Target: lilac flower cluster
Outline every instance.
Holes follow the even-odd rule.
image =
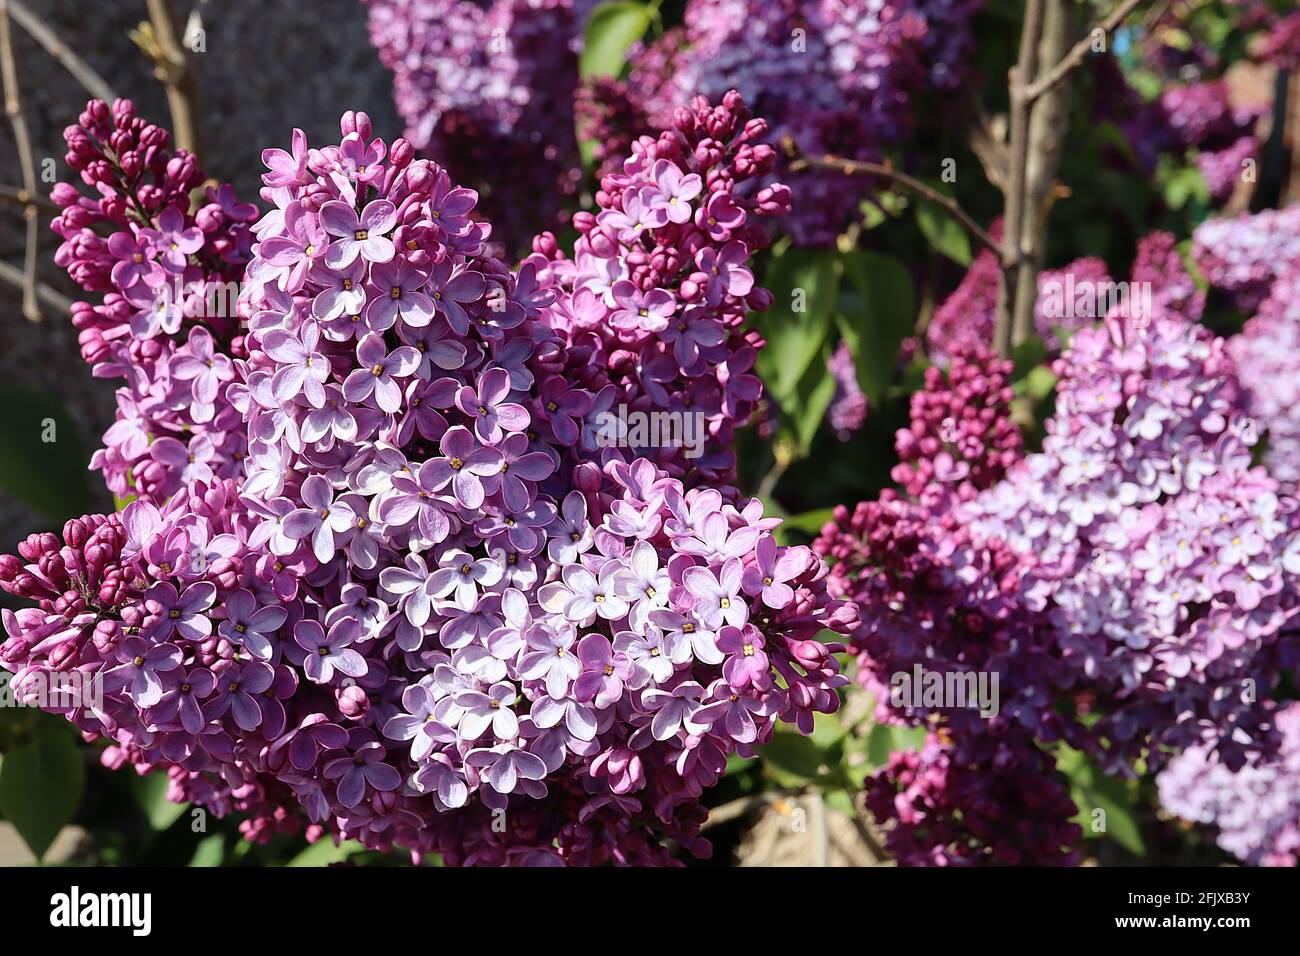
[[[1295,574],[1300,570],[1300,544],[1292,501],[1278,496],[1276,483],[1250,461],[1256,426],[1241,413],[1242,396],[1223,342],[1182,318],[1168,314],[1148,319],[1111,316],[1101,327],[1080,331],[1056,367],[1061,382],[1043,450],[1012,470],[1005,481],[961,509],[978,534],[1001,537],[1033,564],[1021,582],[1028,601],[1051,616],[1068,676],[1063,686],[1088,687],[1101,715],[1073,745],[1090,749],[1111,769],[1125,769],[1149,746],[1148,759],[1158,765],[1162,750],[1205,744],[1230,768],[1276,745],[1267,710],[1260,701],[1277,682],[1280,645],[1296,606]]]
[[[922,753],[899,753],[867,782],[867,803],[882,824],[889,823],[888,848],[903,864],[1067,863],[1079,835],[1069,821],[1075,810],[1035,739],[1053,740],[1063,736],[1063,722],[1050,705],[1063,673],[1052,627],[1026,600],[1019,584],[1028,562],[1003,541],[979,537],[952,508],[1000,478],[1018,456],[1020,438],[1009,420],[1009,392],[1002,377],[1008,369],[993,361],[987,377],[979,370],[984,354],[954,362],[951,387],[934,368],[927,377],[927,391],[914,396],[911,428],[899,431],[896,444],[904,461],[894,475],[914,497],[911,501],[890,490],[850,511],[840,506],[813,546],[833,563],[827,590],[859,604],[861,624],[852,636],[859,683],[875,696],[877,721],[926,725],[933,731]],[[997,675],[998,713],[984,715],[962,706],[931,708],[892,695],[893,675],[919,670],[942,674]],[[987,402],[996,422],[971,410]]]
[[[900,461],[891,476],[906,493],[931,511],[944,512],[995,484],[1022,455],[1023,441],[1019,430],[1010,417],[1012,362],[998,358],[987,346],[954,355],[946,372],[935,365],[926,369],[924,387],[910,396],[910,427],[897,431],[895,445]]]
[[[1203,747],[1189,748],[1170,762],[1157,778],[1161,802],[1167,810],[1193,822],[1214,826],[1218,845],[1248,865],[1295,867],[1300,864],[1300,704],[1292,703],[1279,709],[1275,720],[1281,736],[1280,752],[1274,761],[1246,766],[1233,773],[1213,760]]]
[[[192,476],[173,497],[142,496],[119,515],[69,521],[62,538],[35,535],[0,563],[0,586],[39,605],[6,617],[0,660],[20,677],[74,669],[103,688],[103,704],[86,700],[66,713],[87,736],[111,739],[106,762],[169,773],[172,798],[245,814],[248,839],[301,830],[444,857],[450,863],[667,863],[666,836],[702,854],[700,794],[719,779],[731,752],[751,753],[784,720],[810,732],[814,713],[836,710],[843,678],[823,632],[856,628],[856,607],[826,597],[824,564],[807,548],[779,548],[759,502],[683,482],[629,448],[597,444],[590,419],[607,398],[670,405],[683,377],[708,377],[692,400],[709,408],[718,434],[759,394],[743,357],[721,347],[751,301],[764,301],[743,264],[762,232],[746,218],[761,203],[785,211],[779,186],[744,204],[730,198],[731,183],[766,171],[772,155],[747,141],[763,131],[734,95],[717,109],[699,99],[658,142],[645,142],[608,186],[611,216],[592,217],[575,261],[537,255],[514,272],[483,252],[490,228],[472,218],[477,197],[400,140],[373,139],[366,114],[344,114],[340,144],[311,149],[297,130],[290,150],[267,149],[264,197],[274,207],[256,223],[241,305],[249,327],[236,355],[212,354],[208,368],[230,369],[213,400],[244,423],[247,452],[242,479]],[[595,340],[576,358],[571,313],[587,275],[618,280],[591,295],[626,335],[621,364]],[[592,392],[568,368],[588,362],[629,374]]]
[[[1300,273],[1298,269],[1284,274],[1274,283],[1268,298],[1260,305],[1257,314],[1247,321],[1241,333],[1229,339],[1228,350],[1238,367],[1247,391],[1249,412],[1266,432],[1265,464],[1271,476],[1291,495],[1300,489],[1300,366]]]
[[[1255,133],[1259,118],[1268,110],[1268,102],[1233,104],[1229,83],[1223,78],[1186,82],[1187,75],[1199,76],[1219,68],[1216,51],[1199,44],[1179,49],[1166,45],[1144,51],[1145,60],[1164,78],[1160,96],[1148,102],[1132,87],[1114,57],[1094,57],[1094,116],[1100,121],[1115,123],[1124,133],[1130,155],[1141,173],[1153,174],[1162,155],[1195,164],[1201,173],[1213,203],[1222,203],[1229,198],[1247,170],[1246,160],[1258,159],[1261,144]],[[1151,36],[1188,36],[1185,26],[1170,15],[1168,29],[1152,31]]]
[[[655,138],[640,137],[620,171],[606,175],[596,196],[597,212],[577,214],[572,222],[579,234],[572,259],[563,254],[553,236],[540,235],[522,268],[536,271],[538,283],[556,298],[546,320],[563,341],[554,358],[564,380],[581,384],[586,395],[557,388],[554,396],[561,413],[597,421],[606,416],[617,427],[619,408],[640,413],[659,409],[699,418],[709,439],[703,456],[687,463],[673,447],[633,449],[678,474],[685,465],[708,480],[727,481],[735,472],[734,427],[749,420],[763,388],[753,369],[761,336],[742,324],[747,311],[767,309],[772,295],[756,284],[746,264],[750,254],[769,243],[761,219],[788,213],[791,191],[780,182],[761,185],[775,165],[775,150],[763,143],[767,122],[750,114],[738,93],[730,90],[716,107],[700,96],[673,112],[672,127]],[[636,435],[620,431],[622,444]]]
[[[841,341],[827,360],[827,369],[835,381],[835,390],[828,411],[828,420],[837,438],[844,442],[854,433],[861,429],[865,423],[869,412],[868,401],[858,382],[857,370],[847,341]]]
[[[1208,219],[1195,229],[1193,253],[1197,265],[1209,284],[1230,294],[1240,309],[1253,310],[1266,298],[1274,280],[1280,275],[1293,271],[1300,262],[1300,203],[1279,210],[1268,210],[1231,217]]]
[[[1115,301],[1119,284],[1112,282],[1105,264],[1095,257],[1080,258],[1060,269],[1046,269],[1038,275],[1039,294],[1035,309],[1035,330],[1052,352],[1058,351],[1069,336],[1080,329],[1093,325],[1110,310],[1136,316],[1147,310],[1153,315],[1175,314],[1197,321],[1205,305],[1205,291],[1198,288],[1176,247],[1175,237],[1168,232],[1154,231],[1139,240],[1125,298]],[[991,343],[995,319],[999,277],[997,259],[990,250],[979,252],[956,289],[937,307],[927,330],[927,348],[932,361],[945,365],[954,354]],[[1001,235],[1000,219],[990,229],[995,236]]]
[[[1038,749],[1061,739],[1091,754],[1107,772],[1130,772],[1140,758],[1157,767],[1173,752],[1199,746],[1229,770],[1277,752],[1278,737],[1266,699],[1293,661],[1300,528],[1293,500],[1279,496],[1275,480],[1250,464],[1255,425],[1242,414],[1243,395],[1224,344],[1177,310],[1199,310],[1203,298],[1186,278],[1168,236],[1146,240],[1133,274],[1176,279],[1147,315],[1109,315],[1100,326],[1077,331],[1055,369],[1061,380],[1043,451],[1007,467],[1016,448],[972,441],[971,474],[991,468],[979,494],[954,493],[943,478],[955,469],[930,436],[930,419],[943,415],[951,393],[935,371],[913,403],[913,427],[900,433],[897,474],[910,499],[887,490],[878,500],[838,510],[813,547],[833,563],[828,591],[858,601],[861,622],[850,643],[858,655],[858,681],[877,694],[878,719],[927,725],[939,734],[923,755],[900,756],[868,786],[878,815],[894,822],[891,838],[910,862],[958,859],[967,836],[938,823],[957,808],[965,820],[964,796],[945,796],[953,767],[987,767],[990,748],[998,749],[1008,767],[1042,777],[1030,790],[1047,803],[1057,784]],[[941,674],[997,674],[1001,707],[991,717],[957,704],[922,707],[889,694],[892,675],[920,669]],[[1013,833],[1016,815],[1001,817],[981,804],[983,839],[994,855],[1017,852],[1025,837]],[[1065,800],[1050,827],[1045,859],[1059,853],[1071,810]],[[957,380],[979,373],[954,360]]]
[[[206,177],[194,158],[183,151],[171,152],[169,132],[137,115],[131,101],[119,100],[113,108],[94,100],[66,132],[67,163],[93,192],[89,197],[67,182],[56,185],[50,195],[61,210],[52,227],[63,240],[54,259],[87,291],[105,293],[102,303],[76,302],[72,309],[82,354],[96,377],[126,379],[117,393],[116,422],[104,435],[105,447],[91,459],[114,494],[164,500],[193,480],[237,476],[246,442],[242,421],[222,396],[235,377],[231,359],[242,347],[236,304],[239,279],[248,260],[255,206],[238,201],[229,185],[206,189],[208,202],[193,209],[190,196]]]
[[[1228,197],[1242,177],[1245,161],[1255,157],[1259,146],[1254,134],[1256,123],[1267,107],[1266,103],[1235,107],[1231,102],[1227,81],[1219,79],[1184,86],[1173,85],[1164,90],[1160,99],[1160,108],[1173,145],[1196,152],[1196,161],[1214,200],[1221,201]]]
[[[1055,772],[1052,758],[1013,733],[1006,736],[980,735],[977,748],[955,748],[941,735],[931,733],[920,751],[901,751],[891,754],[888,765],[867,779],[866,805],[881,823],[894,823],[886,832],[886,848],[900,864],[908,866],[967,866],[971,865],[1028,866],[1074,865],[1081,858],[1077,847],[1083,833],[1071,819],[1077,812],[1062,776]]]
[[[566,197],[573,195],[581,175],[574,126],[574,96],[578,81],[577,55],[582,26],[591,3],[580,0],[498,0],[486,5],[468,0],[367,0],[371,41],[385,66],[393,72],[396,107],[406,123],[406,137],[417,149],[438,161],[459,181],[473,184],[482,191],[483,211],[494,226],[494,238],[510,254],[525,248],[535,230],[555,227]]]
[[[792,0],[690,0],[683,24],[633,55],[626,84],[604,83],[594,98],[610,102],[605,108],[588,107],[605,129],[612,115],[644,113],[652,123],[666,126],[674,106],[696,92],[713,98],[732,88],[740,90],[755,109],[772,120],[772,143],[789,136],[809,155],[829,153],[860,159],[879,158],[881,148],[901,141],[910,128],[910,99],[928,84],[950,91],[960,80],[971,45],[969,20],[981,4],[976,0],[917,2],[893,0],[821,0],[812,4]],[[855,212],[870,183],[847,183],[839,174],[811,171],[792,176],[782,173],[799,195],[793,215],[783,226],[802,245],[829,245]]]

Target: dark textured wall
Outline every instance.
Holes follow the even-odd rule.
[[[174,0],[182,25],[196,8],[204,22],[206,51],[198,55],[206,171],[219,179],[233,182],[245,199],[257,201],[262,148],[287,145],[293,126],[302,127],[313,144],[338,139],[337,117],[346,109],[365,109],[373,116],[377,132],[390,138],[402,132],[391,100],[391,81],[368,42],[365,7],[357,0]],[[59,396],[82,432],[87,456],[113,419],[113,382],[93,380],[78,354],[74,329],[56,314],[35,325],[22,319],[18,289],[0,282],[0,380]],[[169,120],[162,86],[152,77],[152,66],[128,37],[128,31],[146,17],[144,0],[23,0],[29,8],[50,24],[122,96],[132,98],[141,112],[164,124]],[[15,23],[14,34],[22,98],[37,158],[54,157],[64,176],[62,130],[76,119],[88,94]],[[0,552],[9,551],[21,535],[49,524],[0,491]],[[0,259],[21,266],[24,233],[17,208],[0,206]],[[51,261],[58,237],[42,228],[41,279],[75,298],[77,292]],[[0,183],[18,185],[21,179],[10,126],[0,118]],[[92,480],[100,508],[110,506],[101,484]],[[17,425],[0,411],[0,430]]]

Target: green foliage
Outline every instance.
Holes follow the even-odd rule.
[[[916,206],[916,215],[918,227],[935,250],[963,267],[970,266],[972,255],[969,235],[964,227],[945,210],[934,203],[921,199]],[[937,188],[938,184],[930,184]]]
[[[595,8],[588,19],[580,61],[580,75],[583,80],[603,76],[619,77],[624,70],[628,48],[643,37],[651,23],[653,16],[651,5],[630,0],[616,0],[600,4]]]
[[[1086,838],[1095,839],[1108,837],[1133,854],[1141,856],[1146,852],[1135,811],[1136,781],[1125,781],[1103,774],[1085,753],[1061,744],[1057,766],[1069,781],[1071,796],[1079,812],[1073,821],[1080,825]],[[1094,830],[1094,810],[1104,811],[1104,830]]]
[[[916,316],[915,294],[911,277],[904,265],[895,258],[868,251],[853,251],[839,255],[844,277],[836,317],[844,341],[848,344],[856,366],[859,384],[872,407],[876,406],[897,372],[899,347],[912,331]]]
[[[0,385],[0,402],[6,410],[6,423],[0,430],[0,489],[52,521],[61,522],[69,517],[86,513],[90,508],[87,474],[87,457],[78,431],[62,403],[55,397],[17,386]]]
[[[77,745],[70,729],[54,719],[40,720],[29,738],[6,752],[0,767],[0,812],[14,827],[37,858],[42,858],[62,828],[71,822],[80,805],[85,786],[85,769],[82,751]]]
[[[792,247],[770,260],[764,282],[773,295],[772,307],[759,317],[759,326],[768,344],[759,354],[758,371],[773,396],[784,409],[795,397],[801,381],[816,357],[822,354],[830,328],[840,282],[834,253]]]

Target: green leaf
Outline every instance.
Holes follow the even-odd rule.
[[[896,259],[873,252],[855,251],[840,255],[844,273],[844,292],[838,299],[837,321],[854,358],[859,383],[871,404],[876,406],[895,373],[899,346],[911,332],[916,318],[915,297],[912,280],[905,266]]]
[[[724,775],[730,775],[742,772],[746,770],[757,762],[758,757],[744,757],[736,753],[728,754]]]
[[[813,360],[821,353],[829,331],[839,286],[835,255],[827,251],[791,248],[770,261],[764,283],[774,296],[772,307],[759,316],[759,326],[768,344],[759,354],[758,371],[775,398],[787,410]]]
[[[599,4],[588,19],[580,61],[580,75],[582,79],[604,76],[617,77],[623,72],[628,48],[643,37],[651,22],[652,14],[648,5],[627,0]]]
[[[156,772],[140,777],[136,777],[133,785],[136,803],[144,814],[153,830],[160,831],[168,829],[185,811],[185,805],[172,802],[166,798],[169,780],[166,774]]]
[[[930,245],[938,252],[962,266],[969,266],[972,258],[969,236],[964,228],[948,212],[932,202],[921,200],[916,207],[916,215],[918,226]]]
[[[344,841],[337,848],[329,837],[324,837],[299,853],[284,865],[288,867],[319,867],[346,860],[353,853],[364,848],[354,841]]]
[[[836,788],[825,791],[824,798],[827,806],[837,812],[850,817],[855,817],[858,811],[854,803],[854,795],[845,789]]]
[[[791,529],[803,532],[810,535],[815,535],[819,533],[824,525],[834,517],[834,507],[813,510],[785,518],[782,529]]]
[[[793,420],[795,437],[800,457],[807,457],[818,429],[824,420],[835,393],[836,383],[827,366],[829,351],[828,347],[819,362],[813,362],[806,370],[796,390],[796,394],[787,406],[787,410]]]
[[[224,857],[224,836],[220,833],[215,833],[206,837],[198,844],[192,857],[187,866],[195,868],[221,867]]]
[[[793,787],[805,785],[821,776],[825,765],[825,758],[823,752],[812,739],[794,731],[778,731],[760,751],[765,770],[778,786]]]
[[[1061,744],[1057,766],[1070,782],[1071,796],[1079,811],[1074,820],[1083,830],[1085,836],[1097,838],[1107,836],[1135,855],[1145,855],[1145,847],[1134,812],[1135,796],[1132,781],[1126,781],[1103,774],[1087,754]],[[1095,830],[1093,811],[1099,809],[1104,811],[1105,830]]]
[[[85,770],[81,752],[71,734],[62,725],[44,724],[38,728],[27,742],[9,751],[0,767],[0,812],[15,828],[37,858],[42,858],[62,828],[72,820],[80,804],[85,785]]]
[[[0,428],[0,488],[46,517],[56,521],[86,513],[90,508],[87,474],[87,460],[78,430],[58,398],[21,387],[0,385],[0,402],[6,410],[5,422]]]
[[[1018,381],[1024,378],[1035,368],[1043,364],[1047,358],[1047,349],[1042,339],[1037,336],[1031,336],[1019,345],[1015,347],[1012,354],[1013,368],[1012,381]]]

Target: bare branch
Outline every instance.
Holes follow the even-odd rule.
[[[1031,104],[1065,80],[1067,76],[1082,64],[1091,50],[1092,36],[1098,29],[1109,36],[1144,0],[1123,0],[1112,13],[1091,28],[1085,36],[1080,40],[1040,79],[1028,85],[1022,93]]]
[[[895,168],[890,164],[847,159],[829,154],[818,158],[802,156],[794,142],[787,138],[785,143],[786,151],[793,158],[789,167],[792,173],[814,168],[840,172],[846,175],[868,175],[886,178],[903,186],[945,210],[971,234],[979,243],[1001,256],[1001,250],[996,240],[954,199],[934,189],[927,184]]]
[[[20,163],[24,190],[33,195],[37,193],[35,167],[30,136],[18,88],[16,63],[14,55],[8,0],[0,0],[0,78],[3,82],[5,112],[12,126]],[[39,225],[36,206],[29,204],[23,212],[27,222],[25,254],[22,287],[22,313],[30,321],[38,321],[42,318],[39,307],[36,270],[39,239]]]
[[[1070,117],[1067,86],[1064,82],[1033,104],[1030,118],[1028,160],[1026,169],[1020,240],[1021,259],[1017,265],[1016,298],[1012,319],[1012,347],[1018,346],[1033,334],[1039,275],[1044,259],[1044,237],[1047,218],[1055,199],[1070,192],[1058,186],[1055,179],[1062,155]],[[1047,0],[1038,55],[1040,62],[1058,62],[1069,46],[1074,35],[1074,16],[1068,0]]]
[[[164,86],[171,115],[175,146],[202,158],[203,148],[196,63],[181,42],[181,34],[171,0],[147,0],[149,21],[133,34],[133,39],[154,60],[156,76]]]
[[[40,302],[50,309],[71,316],[72,301],[44,283],[37,283],[36,292]],[[21,288],[25,285],[25,272],[0,259],[0,280],[14,286]]]
[[[1029,131],[1032,102],[1025,96],[1025,90],[1035,77],[1043,25],[1045,0],[1028,0],[1022,31],[1017,64],[1012,73],[1010,85],[1010,140],[1009,173],[1005,189],[1003,263],[1019,262],[1022,256],[1021,239],[1029,147]],[[1000,283],[993,344],[1000,355],[1007,358],[1010,354],[1017,281],[1016,271],[1005,264]]]
[[[66,44],[59,38],[52,27],[31,11],[19,0],[7,0],[11,17],[77,80],[91,96],[111,104],[117,96],[106,81]]]
[[[56,213],[60,211],[58,206],[45,195],[38,193],[33,194],[24,188],[10,185],[0,185],[0,205],[19,206],[23,207],[34,206],[41,210]]]

